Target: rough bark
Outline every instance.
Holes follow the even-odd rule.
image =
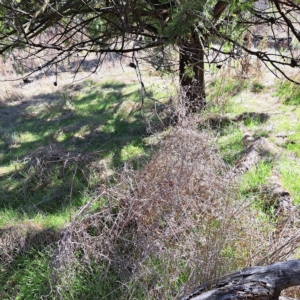
[[[206,105],[205,87],[204,72],[204,51],[202,41],[194,35],[191,41],[182,43],[180,47],[180,67],[179,71],[182,96],[183,96],[188,113],[191,112],[195,112],[204,109]]]
[[[205,41],[199,37],[196,28],[192,28],[191,33],[190,40],[182,42],[180,46],[179,77],[180,77],[181,91],[185,101],[186,108],[188,113],[194,112],[205,109],[206,105],[204,62],[205,55],[204,51],[204,47]],[[213,17],[216,22],[219,19],[224,11],[228,5],[228,2],[224,1],[218,1],[215,6],[213,12]]]
[[[254,266],[237,272],[215,281],[203,284],[188,294],[180,298],[180,300],[221,300],[240,299],[275,300],[279,299],[281,291],[289,287],[300,285],[300,260],[290,260],[292,261],[281,262],[266,266]]]

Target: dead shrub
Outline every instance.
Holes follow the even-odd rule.
[[[275,227],[259,216],[259,212],[252,210],[250,203],[242,203],[238,201],[234,181],[229,174],[233,174],[223,162],[213,143],[210,133],[196,131],[194,125],[183,122],[183,127],[173,128],[162,143],[161,147],[149,163],[142,170],[134,171],[127,165],[117,179],[118,184],[110,188],[103,186],[95,201],[101,201],[102,205],[98,211],[91,211],[92,202],[82,208],[75,221],[63,231],[52,259],[52,291],[61,296],[69,291],[69,287],[74,284],[78,272],[85,272],[92,281],[93,274],[101,269],[101,284],[110,287],[104,298],[111,299],[118,297],[125,299],[173,299],[191,287],[239,269],[260,263],[270,263],[279,258],[283,260],[289,257],[291,249],[286,240],[275,241],[272,236]],[[295,241],[292,248],[296,247]]]
[[[109,189],[104,187],[99,197],[105,204],[99,211],[84,216],[64,230],[53,258],[53,286],[57,293],[68,292],[61,287],[71,285],[76,275],[74,270],[81,268],[90,269],[93,260],[105,267],[103,279],[109,281],[112,273],[125,285],[111,287],[117,292],[121,292],[125,299],[131,299],[136,292],[146,298],[167,298],[178,296],[184,283],[188,280],[190,286],[202,281],[211,279],[233,268],[237,268],[240,264],[235,259],[235,253],[228,254],[224,249],[229,249],[229,244],[235,244],[240,231],[238,227],[241,221],[238,216],[243,210],[242,206],[233,204],[234,189],[227,175],[227,169],[213,145],[208,142],[211,138],[209,133],[196,131],[191,127],[173,129],[154,158],[142,170],[134,171],[126,165],[119,177],[117,185]],[[111,297],[117,296],[112,292]]]

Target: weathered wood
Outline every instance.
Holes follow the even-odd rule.
[[[256,266],[244,269],[213,282],[206,283],[201,285],[188,294],[180,298],[180,300],[223,300],[244,299],[275,300],[279,299],[281,291],[289,287],[300,285],[300,260],[290,260],[292,261],[281,262],[266,266]]]

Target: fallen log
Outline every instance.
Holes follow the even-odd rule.
[[[229,275],[213,282],[204,283],[188,294],[180,298],[180,300],[228,300],[239,299],[274,300],[278,300],[282,290],[283,290],[289,287],[300,285],[300,260],[291,260],[289,261],[276,263],[268,266],[258,266],[250,267]]]

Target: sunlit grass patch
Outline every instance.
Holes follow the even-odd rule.
[[[288,140],[285,144],[286,149],[291,152],[296,154],[299,158],[300,156],[300,134],[298,133],[299,134],[294,134],[290,136],[289,136]]]
[[[300,156],[300,125],[298,124],[296,125],[294,124],[292,133],[287,136],[286,141],[283,146],[289,151],[296,154],[299,158]]]
[[[299,159],[297,159],[289,157],[284,157],[279,163],[278,167],[281,177],[284,186],[291,195],[292,198],[295,204],[300,204],[300,164]]]
[[[1,228],[6,224],[10,224],[16,222],[19,218],[18,219],[18,214],[15,210],[7,208],[4,208],[0,213],[0,228]]]
[[[121,155],[121,159],[122,161],[126,161],[130,159],[132,159],[145,154],[145,151],[141,145],[140,146],[136,145],[128,145],[130,146],[125,146],[122,150]]]
[[[267,178],[271,175],[272,164],[262,161],[256,167],[249,171],[244,174],[241,179],[241,187],[240,185],[241,192],[244,196],[247,195],[247,196],[255,194],[259,194],[261,191],[262,186],[266,183]]]
[[[65,212],[69,205],[71,196],[71,211],[85,202],[84,194],[90,189],[101,183],[124,163],[149,156],[151,146],[143,142],[143,138],[147,136],[145,118],[152,113],[153,100],[146,101],[141,114],[141,95],[139,82],[127,84],[111,80],[103,83],[89,79],[77,85],[67,87],[60,91],[41,95],[37,94],[23,103],[10,103],[9,110],[11,114],[9,128],[5,127],[5,119],[0,119],[0,146],[1,152],[0,183],[2,187],[0,194],[1,198],[0,211],[3,211],[3,220],[9,220],[5,216],[8,210],[16,210],[18,217],[21,221],[29,218],[39,223],[38,217],[44,216],[45,222],[52,226],[56,221],[61,224],[60,215],[68,222],[68,217]],[[96,160],[103,161],[110,170],[105,171],[105,175],[95,176]],[[53,215],[53,221],[49,221]]]
[[[0,177],[3,176],[8,175],[13,172],[16,172],[22,169],[24,163],[20,161],[16,160],[11,160],[6,164],[0,165]]]
[[[77,211],[72,207],[71,211],[67,208],[63,211],[56,214],[50,214],[31,212],[25,213],[27,212],[17,211],[11,208],[7,208],[0,211],[0,228],[4,227],[13,226],[18,226],[29,227],[33,226],[36,228],[43,229],[48,228],[59,229],[63,228],[68,220],[70,220],[70,211],[72,218],[72,214]]]
[[[232,97],[237,95],[248,87],[248,81],[247,81],[243,79],[228,77],[229,78],[225,78],[217,79],[209,83],[208,87],[209,93],[208,92],[209,98],[210,99],[216,99],[220,97],[228,97],[226,98]]]
[[[243,134],[242,130],[237,127],[233,126],[229,126],[221,130],[221,135],[218,139],[217,141],[218,145],[220,148],[222,156],[225,162],[226,162],[232,165],[234,164],[241,154],[243,150],[243,141],[242,143]]]
[[[276,117],[275,126],[275,131],[278,132],[286,132],[288,133],[294,130],[295,128],[295,123],[291,121],[289,117],[283,114]]]

